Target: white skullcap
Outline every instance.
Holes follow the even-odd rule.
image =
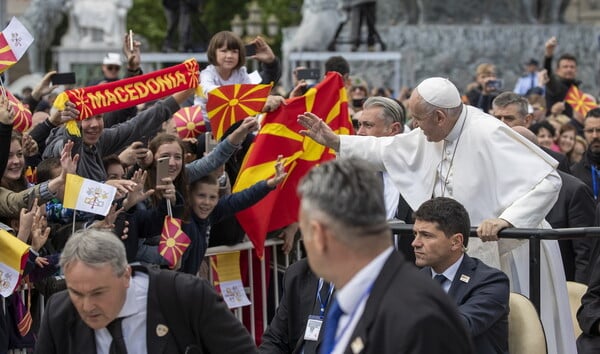
[[[445,78],[436,77],[426,79],[419,84],[416,89],[419,94],[427,103],[440,108],[453,108],[458,107],[462,103],[460,95],[458,90],[452,82]]]

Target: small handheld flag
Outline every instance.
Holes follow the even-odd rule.
[[[13,128],[21,133],[27,131],[32,125],[32,114],[30,110],[19,100],[6,89],[6,94],[9,101],[10,105],[16,113],[13,124]]]
[[[13,17],[8,25],[0,34],[0,74],[15,64],[24,54],[28,48],[33,42],[34,38],[17,18]]]
[[[271,90],[273,84],[265,85],[236,84],[234,85],[227,85],[216,88],[209,92],[206,108],[214,136],[216,140],[220,140],[229,127],[246,117],[253,116],[261,112]]]
[[[17,285],[25,267],[25,265],[29,256],[29,245],[23,242],[16,237],[4,230],[0,230],[0,296],[7,297],[12,294]]]
[[[164,220],[163,230],[162,230],[158,248],[160,255],[167,260],[170,268],[172,269],[176,266],[180,259],[180,258],[191,243],[190,238],[182,231],[181,224],[181,220],[173,217],[171,215],[167,215]]]
[[[107,184],[101,183],[72,174],[67,174],[64,197],[63,207],[96,214],[106,216],[110,209],[116,193],[116,188]]]
[[[202,116],[202,111],[200,106],[191,106],[182,108],[173,115],[173,120],[178,134],[181,139],[192,138],[196,138],[200,134],[206,132],[206,127],[205,122]]]
[[[565,102],[571,106],[573,110],[578,112],[584,116],[586,115],[588,111],[598,106],[594,99],[590,96],[580,91],[578,87],[572,84],[565,97]]]

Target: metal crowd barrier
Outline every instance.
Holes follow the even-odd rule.
[[[256,330],[255,321],[256,317],[254,291],[253,266],[252,258],[250,253],[254,250],[252,242],[248,241],[231,246],[220,246],[208,248],[206,254],[208,264],[210,268],[209,256],[230,253],[240,251],[245,251],[249,253],[248,262],[248,287],[246,291],[250,299],[251,334],[253,339],[256,337]],[[275,239],[267,239],[265,243],[265,250],[270,247],[272,248],[272,270],[273,274],[272,279],[273,284],[272,288],[274,292],[275,310],[279,305],[279,297],[278,256],[277,247],[283,243],[283,240]],[[260,262],[261,290],[261,294],[263,326],[263,332],[266,328],[268,323],[267,304],[267,299],[266,268],[268,266],[263,258]],[[243,322],[243,313],[241,307],[234,310],[236,317]],[[285,270],[290,265],[289,255],[285,255],[284,260]],[[209,268],[209,281],[213,283],[212,272]]]
[[[600,237],[600,227],[584,227],[580,228],[542,229],[520,228],[508,228],[500,231],[499,238],[514,239],[529,239],[529,299],[534,305],[539,315],[540,312],[540,272],[541,240],[568,240],[595,237]],[[395,223],[390,225],[394,233],[400,235],[413,235],[412,225],[408,224],[397,224]],[[477,237],[476,227],[472,227],[470,237]]]

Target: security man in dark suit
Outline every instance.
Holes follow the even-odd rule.
[[[323,339],[319,349],[320,353],[391,353],[465,354],[473,352],[469,336],[461,323],[455,306],[434,281],[405,261],[399,252],[394,252],[391,242],[391,231],[386,219],[382,180],[373,165],[363,160],[350,158],[329,161],[310,170],[297,188],[300,199],[299,223],[310,267],[316,275],[335,284],[336,293],[324,319]]]
[[[269,326],[263,335],[261,344],[258,349],[260,354],[285,354],[294,353],[315,354],[322,339],[322,323],[329,304],[334,295],[334,287],[328,282],[316,276],[309,267],[306,257],[290,265],[284,274],[283,289],[283,295],[276,313]]]
[[[501,271],[486,265],[478,259],[470,257],[464,253],[470,232],[470,221],[467,211],[460,203],[450,198],[438,197],[423,203],[415,213],[414,233],[415,237],[413,244],[417,266],[424,267],[421,271],[436,280],[457,305],[464,324],[473,339],[476,352],[481,354],[508,353],[509,280],[507,276]]]
[[[60,260],[68,290],[57,293],[50,298],[41,325],[35,353],[41,354],[118,353],[147,353],[151,354],[168,353],[256,353],[256,348],[248,332],[229,310],[223,300],[207,282],[191,275],[144,267],[133,268],[127,264],[125,248],[121,240],[112,233],[88,228],[73,234],[65,245]]]

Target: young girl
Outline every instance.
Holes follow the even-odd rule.
[[[217,32],[212,38],[208,46],[207,55],[210,64],[200,73],[200,83],[203,95],[201,97],[197,96],[194,103],[196,105],[201,105],[204,119],[208,122],[208,118],[206,108],[208,93],[214,89],[224,85],[241,84],[247,84],[251,83],[245,66],[246,58],[245,46],[240,38],[232,32],[228,31]],[[249,44],[256,46],[256,54],[251,57],[261,62],[261,69],[260,73],[262,80],[265,84],[278,81],[281,75],[281,70],[279,62],[266,42],[260,37],[258,37]]]

